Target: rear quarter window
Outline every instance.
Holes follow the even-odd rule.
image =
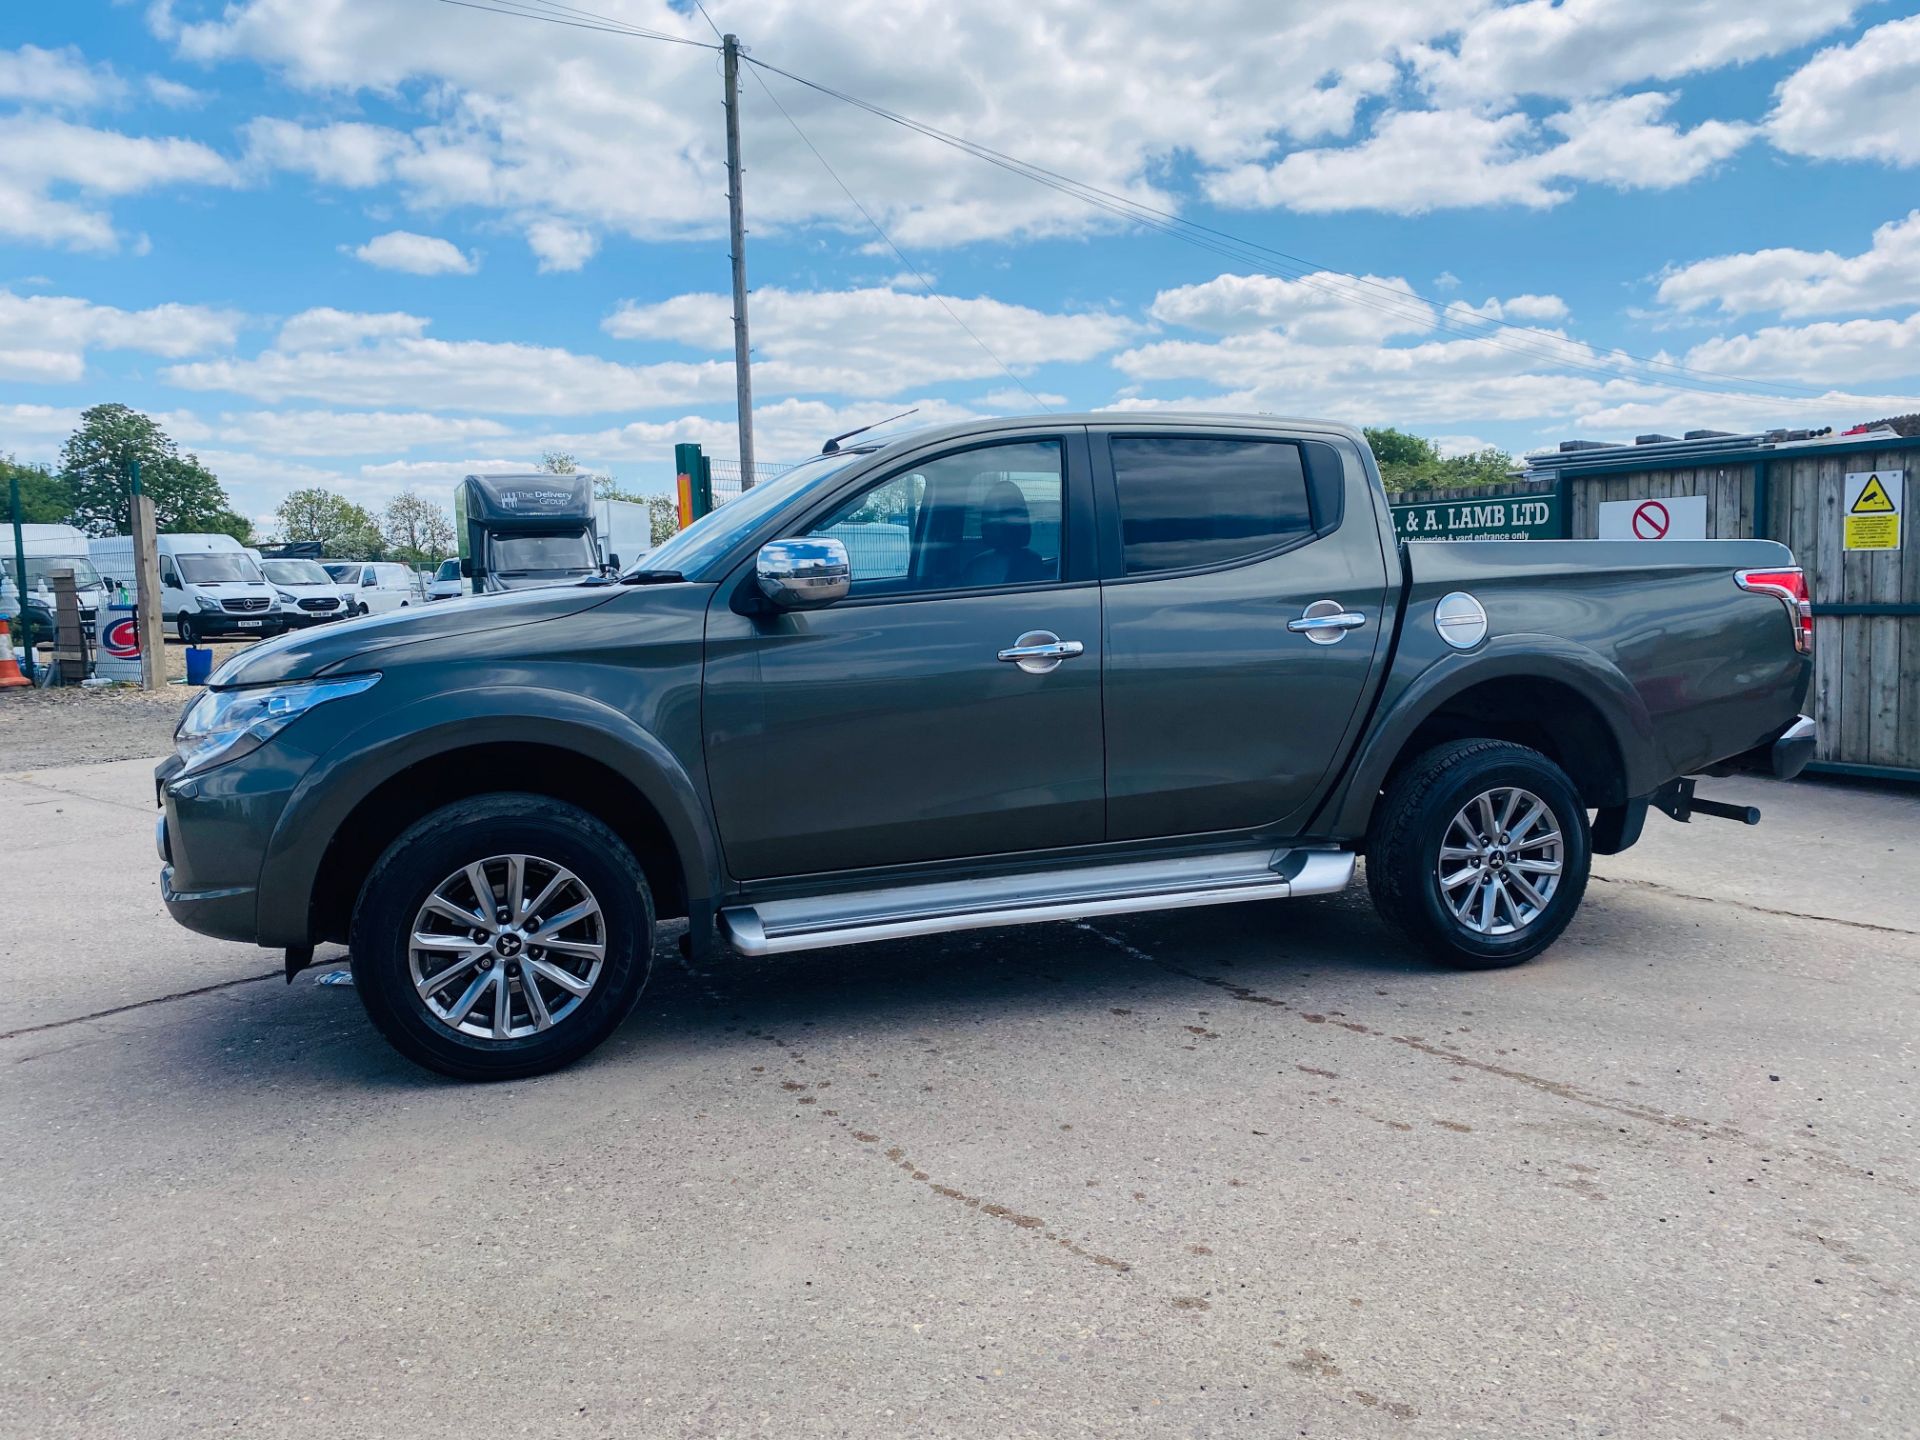
[[[1128,575],[1224,564],[1258,555],[1312,532],[1315,527],[1300,446],[1294,441],[1223,437],[1113,436],[1109,442],[1120,518],[1123,566]]]

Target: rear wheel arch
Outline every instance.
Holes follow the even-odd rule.
[[[1513,637],[1496,642],[1479,655],[1435,664],[1378,718],[1323,829],[1335,835],[1365,835],[1380,795],[1409,763],[1441,744],[1472,739],[1504,740],[1542,753],[1568,773],[1586,806],[1604,811],[1652,788],[1651,722],[1636,690],[1619,670],[1589,649],[1546,637]]]

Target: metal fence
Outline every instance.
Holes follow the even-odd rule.
[[[740,462],[708,458],[706,462],[711,478],[712,500],[716,507],[738,496],[742,491]],[[769,480],[793,468],[796,462],[764,462],[756,461],[754,465],[754,480],[756,484]]]

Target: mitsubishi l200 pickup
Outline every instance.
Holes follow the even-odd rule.
[[[1321,894],[1349,885],[1361,856],[1376,907],[1439,964],[1479,969],[1525,962],[1561,935],[1583,897],[1592,856],[1634,844],[1648,811],[1753,815],[1693,797],[1691,776],[1752,767],[1793,776],[1810,757],[1808,592],[1786,548],[1767,541],[1398,543],[1373,457],[1358,432],[1337,424],[1216,415],[1088,414],[970,422],[824,453],[707,515],[619,576],[355,620],[256,646],[227,663],[186,713],[157,779],[162,896],[175,919],[201,933],[285,949],[289,979],[324,941],[346,942],[359,995],[380,1032],[419,1064],[471,1079],[535,1075],[586,1055],[628,1015],[647,980],[659,918],[687,917],[691,951],[765,955],[980,927]]]

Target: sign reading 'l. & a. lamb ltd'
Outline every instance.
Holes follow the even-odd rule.
[[[1391,505],[1391,512],[1397,536],[1406,541],[1559,539],[1565,536],[1559,496],[1553,493]]]

